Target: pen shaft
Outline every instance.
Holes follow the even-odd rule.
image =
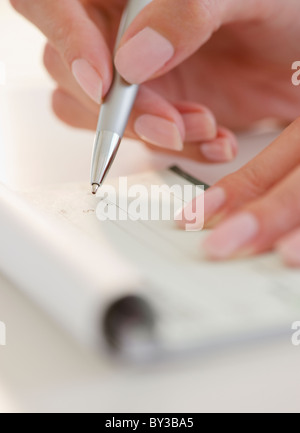
[[[114,76],[112,85],[102,105],[99,116],[96,138],[93,152],[91,176],[91,183],[93,186],[93,193],[97,193],[97,187],[101,185],[111,166],[116,155],[127,125],[138,92],[139,86],[128,83],[124,80],[116,70],[114,70]],[[116,40],[116,50],[125,32],[135,18],[145,6],[153,0],[129,0],[128,5],[123,15]]]
[[[101,108],[97,127],[97,131],[100,132],[104,130],[113,132],[117,134],[121,137],[123,136],[138,92],[139,86],[137,85],[131,85],[125,82],[118,73],[115,73],[113,84]]]
[[[130,84],[124,81],[117,71],[114,69],[114,79],[110,90],[107,95],[100,111],[99,119],[97,129],[98,132],[104,130],[113,132],[117,134],[121,137],[123,136],[136,98],[139,86]],[[115,45],[116,49],[118,47],[122,37],[127,29],[135,18],[144,7],[152,1],[150,0],[129,0],[127,8],[126,8],[121,21]]]

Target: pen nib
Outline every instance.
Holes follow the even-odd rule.
[[[99,185],[97,184],[93,184],[92,187],[92,194],[95,195],[96,195],[99,188]]]

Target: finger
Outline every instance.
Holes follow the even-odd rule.
[[[134,109],[132,113],[127,131],[133,138],[137,138],[142,140],[146,143],[159,148],[178,157],[178,152],[181,151],[185,157],[191,158],[200,162],[227,162],[235,157],[237,150],[237,144],[234,135],[229,131],[223,128],[217,129],[215,120],[209,110],[204,108],[200,108],[195,104],[189,103],[173,105],[155,92],[145,86],[141,86]],[[198,131],[192,131],[196,140],[196,132],[198,132],[198,142],[192,143],[188,142],[189,134],[187,129],[190,126],[189,115],[200,120]],[[207,143],[202,144],[201,140],[206,139]],[[191,113],[187,113],[187,107]],[[207,140],[214,138],[211,142]],[[176,108],[177,106],[181,112]]]
[[[238,171],[226,177],[216,184],[206,195],[204,200],[205,210],[205,223],[206,227],[212,227],[226,218],[232,212],[249,202],[262,195],[281,180],[297,166],[300,161],[300,118],[295,121],[287,128],[283,132],[275,141],[256,157]]]
[[[283,261],[286,265],[291,267],[300,268],[300,229],[292,231],[289,235],[286,236],[278,243],[276,248]]]
[[[219,128],[216,139],[207,144],[213,147],[215,146],[218,148],[219,156],[219,160],[216,161],[215,150],[211,160],[208,156],[205,156],[201,150],[201,145],[193,143],[184,143],[184,147],[182,152],[180,153],[174,151],[156,147],[149,145],[149,143],[146,143],[151,149],[156,151],[163,152],[176,157],[181,156],[192,160],[201,163],[206,163],[213,164],[223,162],[221,163],[229,162],[228,155],[228,145],[232,149],[230,153],[235,157],[237,153],[237,144],[236,139],[232,133],[228,131],[228,136],[224,128]],[[179,220],[178,224],[184,229],[184,227]]]
[[[152,150],[163,151],[175,156],[181,155],[186,158],[192,159],[199,162],[225,162],[236,155],[236,140],[232,133],[223,128],[218,128],[216,138],[206,145],[218,149],[218,158],[216,158],[216,150],[212,151],[212,156],[202,151],[200,143],[184,143],[185,131],[185,122],[182,116],[173,105],[145,86],[141,86],[125,135],[131,138],[144,141]],[[59,91],[54,92],[53,101],[53,108],[56,115],[67,124],[75,127],[94,130],[99,112],[98,106],[88,99],[76,84],[73,86],[68,72],[58,60],[58,68],[56,64],[50,66],[51,74],[59,85]],[[203,129],[209,131],[209,127],[205,125],[206,108],[200,110],[200,120],[202,120],[201,134],[203,138]],[[195,104],[185,104],[189,106],[195,108]],[[232,149],[228,153],[228,146]],[[210,123],[210,116],[207,117]]]
[[[237,156],[238,150],[238,145],[237,140],[235,136],[232,132],[225,128],[219,126],[217,133],[217,135],[215,139],[209,142],[204,142],[199,146],[200,151],[207,161],[218,163],[230,162]]]
[[[139,116],[146,113],[155,116],[175,121],[181,129],[181,135],[184,136],[184,130],[182,126],[182,119],[185,127],[185,142],[198,144],[203,143],[203,146],[194,148],[198,157],[199,150],[202,154],[204,159],[213,162],[225,162],[232,159],[236,151],[236,144],[234,139],[230,136],[228,141],[229,132],[218,131],[216,120],[211,111],[202,105],[190,102],[180,102],[173,105],[166,101],[151,90],[142,90],[136,103],[136,111],[139,112]],[[98,105],[91,100],[82,90],[75,80],[56,49],[48,43],[45,48],[44,53],[44,62],[46,69],[61,89],[70,94],[89,110],[94,112],[99,110]],[[176,145],[169,144],[165,139],[164,134],[156,140],[161,147],[168,148],[176,148]],[[152,119],[152,124],[150,129],[151,137],[159,128],[161,120]],[[138,134],[141,139],[145,134]],[[140,131],[141,125],[136,128]],[[180,120],[178,113],[182,116]],[[148,143],[152,142],[150,137]]]
[[[64,62],[57,50],[52,46],[48,43],[45,48],[43,58],[45,67],[50,75],[54,80],[59,88],[63,90],[72,96],[91,112],[99,112],[99,105],[90,98],[82,89],[77,82],[73,76],[71,72]]]
[[[283,262],[288,266],[293,267],[300,267],[300,229],[298,228],[282,239],[279,242],[276,247],[277,250],[282,258]]]
[[[222,127],[218,127],[217,122],[212,112],[205,106],[196,103],[184,101],[186,102],[179,102],[174,104],[182,116],[185,125],[186,135],[186,146],[192,144],[195,146],[189,146],[192,153],[194,153],[195,159],[199,161],[199,155],[197,155],[199,150],[202,156],[202,160],[206,162],[224,163],[233,160],[236,156],[238,152],[238,144],[235,135],[227,129]]]
[[[202,156],[202,160],[206,162],[222,163],[230,161],[235,158],[238,152],[238,144],[235,135],[227,129],[222,127],[218,127],[215,117],[211,111],[206,107],[196,103],[186,101],[173,104],[177,108],[181,115],[185,124],[186,136],[185,140],[186,144],[194,154],[196,160],[200,160],[198,154],[199,149]]]
[[[276,185],[265,194],[242,208],[239,212],[230,217],[217,227],[213,233],[205,240],[204,247],[209,258],[220,260],[227,259],[232,257],[256,254],[270,250],[279,239],[299,226],[300,222],[300,192],[298,187],[300,180],[300,165],[296,169],[281,182]]]
[[[54,91],[52,99],[52,106],[53,110],[57,117],[65,123],[73,127],[84,129],[92,130],[96,131],[97,122],[98,118],[97,114],[90,111],[76,99],[71,95],[67,93],[62,89],[58,89]]]
[[[104,93],[105,95],[111,85],[112,75],[111,55],[102,34],[94,23],[89,17],[81,2],[72,0],[62,0],[58,1],[48,0],[39,1],[31,0],[10,0],[15,9],[35,24],[45,35],[57,49],[73,74],[76,80],[87,94],[99,104]]]
[[[255,158],[235,173],[229,175],[222,179],[206,192],[204,196],[204,210],[205,226],[209,228],[213,227],[218,223],[222,221],[231,213],[249,202],[262,195],[294,169],[300,161],[300,118],[294,122],[269,146]],[[196,204],[191,202],[183,213],[189,217]],[[180,226],[184,228],[186,222],[183,216]]]
[[[149,144],[166,149],[174,150],[176,152],[183,150],[184,143],[186,134],[185,127],[182,117],[178,110],[170,103],[158,94],[145,86],[141,86],[129,122],[127,131],[129,130],[135,137],[140,139]]]
[[[52,102],[53,110],[58,118],[70,126],[95,131],[98,117],[98,111],[96,110],[92,111],[88,110],[86,106],[72,95],[59,87],[53,94]],[[158,151],[162,151],[171,155],[192,159],[199,162],[211,162],[204,158],[204,156],[199,151],[197,146],[193,143],[186,143],[181,153],[177,150],[160,149],[157,145],[152,145],[144,141],[151,150]],[[133,128],[129,125],[125,133],[126,137],[141,140],[135,132]],[[139,113],[133,110],[131,124]],[[172,132],[175,125],[173,118],[173,121],[169,118],[168,122],[170,122],[172,126]]]
[[[217,123],[214,115],[209,109],[202,105],[196,103],[184,101],[179,101],[181,102],[174,103],[175,108],[179,111],[183,119],[185,125],[186,133],[186,142],[195,143],[199,142],[210,141],[215,139],[217,135]]]
[[[243,0],[243,7],[237,7],[236,3],[231,0],[214,1],[198,0],[154,0],[148,6],[144,8],[126,32],[122,39],[115,57],[115,64],[120,74],[129,82],[138,84],[166,73],[178,65],[190,56],[206,42],[222,23],[238,19],[251,19],[258,14],[255,0]]]

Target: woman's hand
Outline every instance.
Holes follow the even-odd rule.
[[[298,23],[299,2],[294,0],[161,0],[153,0],[134,21],[124,36],[114,60],[119,72],[130,82],[147,84],[142,86],[127,130],[127,136],[142,139],[146,142],[166,148],[172,152],[184,149],[184,155],[199,160],[218,162],[230,161],[238,151],[234,136],[225,129],[218,127],[214,116],[226,127],[237,129],[248,127],[259,120],[269,117],[288,122],[295,118],[299,110],[299,101],[290,79],[290,68],[293,61],[297,59],[300,30]],[[112,53],[121,15],[127,0],[42,0],[10,0],[13,6],[42,30],[49,41],[44,56],[47,69],[58,85],[53,97],[53,109],[61,119],[74,126],[95,129],[101,100],[109,90],[112,80]]]
[[[113,74],[113,61],[112,54],[121,16],[126,5],[127,0],[42,0],[11,0],[11,4],[22,14],[39,27],[49,40],[44,53],[44,64],[58,86],[53,95],[53,107],[56,114],[63,121],[73,126],[95,130],[99,112],[99,105],[111,86]],[[200,161],[225,162],[233,159],[237,153],[237,143],[233,134],[225,128],[218,127],[215,117],[209,109],[203,105],[200,98],[187,97],[184,87],[185,76],[180,77],[181,72],[175,70],[150,85],[141,86],[126,133],[128,137],[141,139],[155,149],[163,148],[172,153],[177,153],[185,147],[183,155]],[[119,50],[117,57],[120,70],[128,81],[142,82],[164,73],[163,69],[179,49],[159,34],[162,18],[166,24],[175,18],[176,13],[184,11],[185,16],[180,18],[180,22],[189,21],[185,25],[186,30],[206,17],[211,21],[209,13],[199,2],[177,1],[164,2],[155,0],[135,22],[127,34],[138,33],[143,30],[136,38],[131,49],[122,42],[123,48]],[[201,38],[207,38],[211,32],[210,25],[203,28]],[[199,14],[193,25],[193,11]],[[175,24],[168,29],[174,36]],[[166,14],[163,8],[171,8]],[[186,36],[181,44],[186,42]]]
[[[204,248],[208,257],[215,260],[221,260],[264,252],[276,248],[281,254],[284,260],[288,265],[300,267],[300,127],[300,117],[291,125],[267,148],[259,155],[238,171],[224,178],[204,194],[204,214],[205,226],[208,228],[217,227],[209,236],[204,243]],[[193,213],[196,203],[190,203],[184,211],[179,225],[184,228],[186,224],[192,225]],[[202,228],[199,224],[204,222],[200,221],[197,228]],[[196,224],[192,227],[196,230]]]
[[[214,115],[222,125],[234,129],[246,128],[265,118],[274,118],[282,122],[290,122],[298,116],[300,108],[300,95],[291,82],[291,65],[299,56],[300,29],[298,22],[300,3],[295,0],[153,0],[134,21],[122,39],[114,61],[119,72],[129,82],[142,84],[127,130],[127,135],[176,152],[184,148],[184,155],[199,160],[221,162],[231,160],[238,150],[234,137],[228,130],[218,127]],[[271,249],[288,234],[292,235],[281,242],[278,247],[288,262],[300,263],[299,252],[300,235],[292,233],[300,226],[300,121],[296,120],[269,148],[239,171],[223,179],[206,194],[205,201],[206,223],[211,226],[219,225],[204,245],[209,256],[218,260],[243,254],[253,254]],[[53,109],[61,119],[74,126],[95,129],[101,100],[109,90],[113,77],[112,54],[117,31],[126,0],[42,0],[10,0],[13,6],[42,30],[49,40],[44,56],[46,67],[58,85],[53,97]]]

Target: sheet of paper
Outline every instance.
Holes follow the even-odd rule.
[[[156,315],[156,336],[162,351],[174,352],[238,341],[270,335],[289,334],[292,322],[300,315],[300,272],[284,268],[276,256],[271,254],[255,258],[224,263],[211,263],[205,260],[201,253],[201,244],[207,233],[203,231],[189,233],[178,230],[173,221],[111,221],[99,222],[95,215],[99,199],[90,196],[87,184],[54,187],[46,192],[31,192],[29,198],[40,208],[76,226],[100,243],[105,239],[107,244],[133,264],[142,276],[143,286],[138,289],[151,305]],[[157,173],[152,172],[130,177],[129,186],[138,183],[149,187],[154,184],[174,185],[176,183],[183,185],[188,181],[169,171]],[[181,207],[184,203],[176,200],[176,206]],[[117,180],[111,184],[119,185]]]

